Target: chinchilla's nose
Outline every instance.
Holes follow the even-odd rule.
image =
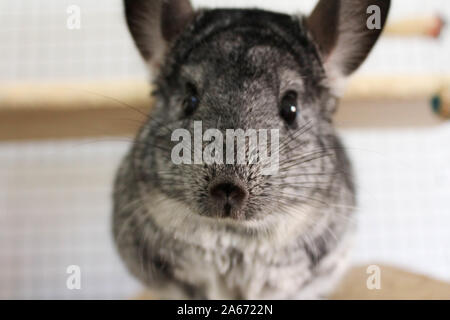
[[[224,182],[213,185],[210,189],[210,195],[213,201],[214,201],[221,207],[222,207],[226,216],[230,216],[234,212],[242,208],[248,196],[248,192],[242,187],[235,183],[231,182]]]

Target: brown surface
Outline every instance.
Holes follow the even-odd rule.
[[[4,111],[0,111],[0,141],[23,140],[57,139],[96,137],[107,136],[132,137],[140,125],[145,120],[145,116],[136,111],[125,108],[113,108],[91,109],[37,110],[23,110],[11,112]],[[139,109],[146,114],[146,109]]]
[[[436,280],[426,276],[409,272],[395,267],[380,265],[381,275],[381,288],[371,290],[367,289],[366,282],[370,275],[366,271],[368,266],[355,267],[347,273],[338,289],[332,297],[332,299],[354,299],[371,300],[386,299],[390,300],[397,299],[450,299],[450,284],[442,281]]]
[[[340,285],[336,291],[331,297],[331,299],[338,300],[378,300],[382,299],[391,300],[397,300],[401,299],[412,300],[423,299],[427,300],[436,299],[441,299],[450,300],[450,284],[445,282],[436,280],[422,275],[413,273],[394,267],[380,265],[381,275],[381,288],[372,290],[367,289],[366,282],[369,276],[366,272],[368,266],[360,266],[352,268],[343,279]],[[145,300],[157,299],[157,295],[147,292],[143,292],[132,299]]]

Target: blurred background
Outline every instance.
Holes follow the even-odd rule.
[[[111,197],[112,181],[118,164],[131,142],[129,135],[110,135],[108,131],[102,132],[102,117],[96,116],[76,128],[83,133],[97,128],[96,136],[73,134],[42,138],[24,133],[24,126],[36,126],[43,118],[30,100],[28,104],[33,111],[17,110],[11,100],[11,92],[20,100],[30,98],[35,84],[58,83],[85,84],[106,81],[148,81],[148,75],[126,29],[120,0],[0,0],[0,131],[0,198],[0,299],[52,298],[73,299],[101,298],[129,298],[141,291],[141,285],[128,275],[114,248],[110,231]],[[433,89],[415,90],[409,98],[393,92],[385,102],[383,96],[344,99],[336,122],[354,164],[359,195],[358,218],[359,227],[352,259],[353,264],[380,263],[392,265],[450,282],[450,122],[432,112],[430,105]],[[355,79],[400,77],[400,88],[411,86],[419,89],[450,75],[450,32],[445,27],[439,37],[384,35],[369,58],[357,73]],[[389,22],[438,14],[445,20],[450,20],[450,0],[393,0]],[[247,0],[219,1],[193,0],[194,7],[257,7],[292,13],[298,11],[308,13],[316,2],[312,0]],[[69,290],[66,285],[69,265],[78,265],[81,269],[81,290]],[[74,5],[80,8],[80,28],[69,29],[66,22],[73,12],[67,9]],[[95,94],[95,86],[85,85],[88,89],[66,92],[69,98],[75,94],[77,98]],[[42,131],[58,125],[59,120],[41,125]],[[384,83],[379,91],[391,91],[389,83]],[[72,113],[53,118],[68,121]],[[117,117],[120,122],[130,115]]]

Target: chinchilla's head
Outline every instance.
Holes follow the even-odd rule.
[[[309,16],[283,14],[251,9],[236,9],[194,10],[188,0],[125,0],[125,9],[127,22],[138,49],[154,75],[154,93],[155,103],[150,117],[138,135],[134,148],[129,158],[142,194],[155,191],[168,202],[174,203],[195,215],[217,220],[246,223],[292,215],[293,213],[339,202],[352,203],[353,189],[347,159],[333,128],[332,117],[336,107],[338,93],[343,80],[360,66],[380,35],[391,2],[387,0],[321,0]],[[257,157],[257,161],[237,162],[239,152],[252,150],[249,135],[245,138],[244,149],[237,147],[231,151],[235,162],[229,162],[226,156],[227,144],[227,129],[241,129],[247,134],[253,130],[267,132],[268,158]],[[211,163],[200,157],[210,152],[216,161]],[[266,175],[265,170],[273,165],[272,161],[276,162],[275,170]],[[263,134],[258,140],[265,140]]]

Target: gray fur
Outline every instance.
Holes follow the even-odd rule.
[[[138,134],[130,151],[122,163],[115,182],[113,232],[121,256],[132,273],[162,298],[199,298],[290,299],[323,297],[332,289],[344,269],[353,229],[355,194],[350,164],[331,121],[337,102],[318,45],[309,33],[302,16],[291,16],[258,10],[201,10],[185,21],[189,21],[174,40],[166,42],[168,49],[155,80],[155,105],[151,115]],[[241,165],[175,165],[170,160],[171,149],[176,143],[170,141],[171,132],[179,127],[193,131],[193,120],[202,120],[203,128],[234,129],[280,129],[280,169],[277,175],[261,176],[263,164]],[[236,179],[244,185],[248,193],[246,204],[233,219],[212,215],[214,204],[207,193],[213,180]],[[288,125],[279,117],[279,102],[287,90],[295,90],[298,94],[299,115],[293,125]],[[186,81],[196,84],[201,104],[191,117],[183,117],[182,102],[186,95]],[[144,40],[131,29],[140,50]],[[139,12],[154,21],[159,19],[150,12]],[[128,8],[144,0],[126,0]],[[142,54],[152,63],[151,49]],[[151,1],[155,7],[161,2]],[[128,22],[134,17],[127,15]]]

